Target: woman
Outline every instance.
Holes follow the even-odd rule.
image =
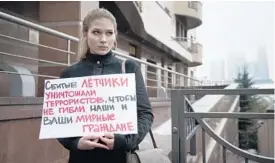
[[[59,138],[58,140],[64,147],[70,151],[69,163],[126,163],[126,152],[135,149],[148,133],[153,121],[153,116],[151,107],[139,65],[135,62],[131,60],[126,60],[126,73],[135,73],[136,79],[136,85],[138,125],[138,134],[121,135],[119,134],[106,134],[103,136],[93,136],[93,135],[81,137],[65,138]],[[118,59],[113,55],[112,50],[116,45],[117,26],[115,17],[108,11],[104,9],[95,9],[86,16],[83,22],[83,37],[80,41],[78,58],[79,56],[79,62],[64,70],[61,74],[61,78],[66,78],[86,76],[108,74],[118,74],[122,72],[121,69],[122,60]]]

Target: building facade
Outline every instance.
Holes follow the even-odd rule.
[[[190,77],[195,77],[195,67],[202,64],[202,45],[196,41],[196,28],[202,24],[202,3],[195,1],[171,1],[167,2],[161,1],[146,1],[142,2],[136,1],[121,2],[91,1],[60,2],[0,2],[0,11],[42,25],[78,38],[81,36],[81,23],[87,13],[95,8],[102,7],[108,9],[116,17],[118,25],[118,44],[117,51],[137,58],[142,60],[186,75]],[[61,51],[55,50],[52,48],[65,49],[77,53],[77,42],[72,42],[68,43],[66,40],[37,31],[0,19],[1,27],[0,34],[5,36],[12,37],[30,42],[34,44],[44,45],[51,48],[46,48],[42,46],[35,46],[16,41],[2,36],[0,38],[1,53],[0,58],[0,69],[3,71],[10,71],[27,74],[40,74],[52,76],[59,76],[61,70],[67,66],[27,59],[3,54],[12,54],[66,64],[69,62],[74,63],[76,60],[75,54],[71,56],[70,61],[68,61],[68,56]],[[19,75],[0,73],[0,84],[7,86],[0,91],[0,96],[43,96],[43,90],[44,80],[48,77],[25,75]],[[152,67],[141,64],[142,70],[150,97],[158,97],[158,90],[160,87],[167,88],[175,86],[183,86],[192,85],[191,80],[178,76],[174,76],[170,73],[162,71]]]

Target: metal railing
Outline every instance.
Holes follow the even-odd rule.
[[[186,150],[187,141],[190,141],[190,155],[197,155],[196,150],[196,133],[198,128],[201,128],[201,143],[202,147],[200,155],[202,159],[202,163],[207,163],[206,150],[206,134],[215,141],[222,146],[222,162],[225,163],[227,162],[227,156],[226,152],[229,151],[238,156],[244,158],[245,163],[248,163],[248,161],[253,161],[261,163],[273,163],[275,159],[270,157],[267,157],[250,153],[233,145],[228,141],[217,134],[204,119],[211,119],[215,118],[242,119],[274,119],[274,114],[272,113],[239,112],[233,108],[233,112],[194,112],[194,108],[186,97],[186,96],[193,95],[235,95],[234,102],[229,102],[239,108],[239,95],[254,95],[258,94],[263,95],[267,95],[274,94],[274,89],[191,89],[185,89],[181,90],[172,90],[172,115],[172,163],[187,163],[187,148]],[[195,139],[192,142],[191,139]]]
[[[205,85],[211,86],[220,85],[229,85],[234,83],[234,81],[224,80],[215,81],[213,80],[205,80],[200,84]]]
[[[39,56],[40,54],[40,49],[37,53],[37,57],[33,57],[23,54],[16,53],[10,52],[10,48],[5,51],[0,50],[0,56],[11,59],[14,58],[18,60],[23,64],[26,60],[36,62],[31,66],[35,66],[38,68],[43,64],[47,64],[53,66],[61,66],[66,67],[71,65],[74,57],[75,59],[76,51],[72,51],[72,44],[77,44],[79,40],[78,38],[63,33],[19,18],[2,12],[0,12],[0,19],[5,20],[3,23],[13,23],[16,25],[20,25],[27,28],[29,30],[34,30],[38,31],[39,37],[43,33],[50,35],[51,37],[55,37],[59,39],[65,40],[67,44],[67,48],[63,49],[59,47],[55,47],[43,44],[38,41],[38,43],[31,42],[30,40],[23,39],[10,36],[7,34],[0,34],[0,38],[12,44],[16,43],[15,47],[20,48],[21,45],[25,45],[42,49],[46,49],[59,54],[60,53],[66,55],[66,60],[58,61],[47,59],[43,59]],[[167,68],[162,67],[134,57],[122,53],[114,50],[114,54],[124,58],[134,60],[140,64],[142,69],[147,88],[150,96],[152,97],[156,97],[160,96],[160,91],[165,96],[169,98],[169,91],[176,86],[190,86],[191,84],[194,86],[199,86],[201,82],[200,80],[193,78],[181,73],[173,71],[173,65]],[[33,78],[41,77],[44,79],[59,78],[57,75],[49,71],[44,74],[39,72],[23,73],[12,71],[5,70],[0,72],[0,74],[3,73],[15,75],[22,75],[33,76]],[[180,82],[182,85],[176,85],[176,81],[181,81],[183,80],[186,82]],[[39,79],[35,79],[37,83]],[[20,49],[24,52],[23,48]],[[39,81],[43,83],[45,81]],[[150,71],[148,70],[150,67]],[[38,84],[36,83],[34,86]]]
[[[195,39],[187,37],[177,37],[177,36],[175,37],[171,36],[171,39],[174,40],[180,45],[184,48],[188,50],[189,52],[193,53],[191,50],[193,44],[196,43],[197,43]]]

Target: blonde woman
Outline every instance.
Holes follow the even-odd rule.
[[[135,73],[136,77],[136,84],[138,119],[138,134],[125,135],[115,134],[106,134],[103,136],[95,136],[93,135],[81,137],[65,138],[59,138],[58,140],[64,147],[70,151],[69,163],[126,163],[126,151],[134,150],[146,135],[151,127],[153,120],[152,110],[147,93],[144,82],[139,65],[135,62],[131,60],[126,60],[126,72],[131,73]],[[83,36],[80,41],[78,58],[80,58],[78,62],[64,70],[61,74],[61,78],[66,78],[86,76],[108,74],[117,74],[121,73],[121,68],[122,60],[121,60],[113,55],[112,50],[116,45],[117,25],[115,17],[108,11],[102,8],[100,9],[96,9],[88,13],[83,22]]]

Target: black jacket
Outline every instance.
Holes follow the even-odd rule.
[[[69,163],[125,163],[125,157],[126,151],[135,149],[138,145],[144,138],[149,131],[153,122],[153,117],[151,105],[149,101],[142,74],[140,68],[138,64],[132,60],[127,60],[126,65],[126,73],[135,73],[136,79],[136,88],[137,104],[138,126],[138,134],[128,135],[123,135],[115,134],[114,149],[109,151],[104,149],[96,149],[85,151],[77,149],[77,145],[80,137],[68,138],[59,138],[58,140],[64,147],[70,151]],[[92,54],[86,55],[86,58],[71,66],[65,69],[61,74],[60,78],[66,78],[88,76],[94,75],[109,74],[115,74],[122,73],[121,68],[122,60],[114,56],[112,52],[110,52],[103,56]]]

